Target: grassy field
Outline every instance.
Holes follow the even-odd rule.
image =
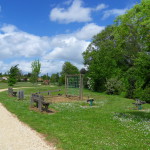
[[[12,97],[8,97],[7,92],[0,93],[0,102],[4,104],[9,111],[17,115],[20,120],[26,123],[34,129],[41,133],[45,135],[47,140],[56,144],[58,148],[66,150],[150,150],[150,104],[144,104],[142,110],[134,110],[133,100],[123,98],[119,96],[111,96],[89,91],[84,89],[84,96],[89,96],[95,99],[93,108],[91,107],[84,101],[74,101],[70,102],[52,103],[49,107],[57,112],[52,114],[48,114],[32,111],[34,110],[29,109],[29,104],[30,94],[34,92],[61,88],[59,87],[37,86],[28,89],[24,89],[25,95],[25,100],[20,101]]]
[[[29,82],[19,82],[13,86],[16,88],[21,87],[34,87],[36,86],[31,83]],[[0,82],[0,89],[8,88],[8,83]],[[37,87],[39,85],[36,84]]]

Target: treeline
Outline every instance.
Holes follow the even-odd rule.
[[[113,25],[107,27],[100,33],[93,37],[91,44],[89,45],[87,49],[83,54],[84,59],[84,63],[87,67],[87,72],[86,76],[88,79],[88,86],[91,90],[98,91],[105,91],[109,94],[119,94],[124,93],[126,97],[131,98],[140,98],[145,101],[150,102],[150,0],[142,0],[141,4],[136,4],[132,9],[128,10],[126,14],[119,16],[115,21]]]
[[[75,66],[69,62],[66,62],[63,64],[61,72],[52,74],[53,75],[49,76],[48,73],[41,76],[38,75],[41,73],[41,64],[39,60],[36,60],[31,63],[31,69],[32,69],[31,73],[25,74],[24,75],[20,69],[19,70],[19,65],[11,66],[11,67],[8,72],[4,74],[0,73],[0,77],[5,77],[8,79],[6,80],[0,80],[2,82],[8,82],[8,85],[11,86],[12,86],[18,82],[22,81],[23,82],[29,81],[30,82],[34,84],[40,82],[47,81],[49,82],[45,82],[46,84],[50,82],[50,83],[58,85],[64,85],[65,83],[65,75],[70,74],[77,74],[81,73],[83,74],[85,73],[85,69],[81,69],[81,71]]]

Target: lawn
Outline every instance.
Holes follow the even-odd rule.
[[[57,112],[52,114],[48,114],[32,111],[34,110],[29,109],[30,98],[30,94],[34,92],[38,91],[63,88],[63,87],[35,86],[37,87],[32,87],[24,89],[25,95],[25,100],[21,101],[17,100],[16,98],[8,97],[7,92],[0,93],[0,102],[4,104],[8,110],[17,115],[20,120],[26,123],[34,129],[41,133],[45,135],[47,140],[56,144],[58,148],[66,150],[125,150],[149,150],[150,144],[150,104],[144,104],[142,110],[134,110],[133,100],[123,98],[120,96],[111,96],[100,93],[92,92],[88,90],[84,90],[84,96],[89,96],[95,98],[94,106],[90,107],[85,101],[74,101],[70,102],[52,103],[49,107]]]
[[[34,87],[35,85],[31,84],[33,83],[27,82],[16,82],[18,83],[14,85],[15,88],[20,87]],[[0,89],[8,88],[8,83],[2,82],[0,82]],[[37,84],[36,84],[37,87],[39,85]]]

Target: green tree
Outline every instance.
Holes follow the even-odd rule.
[[[30,81],[33,83],[37,82],[40,71],[41,67],[41,62],[40,64],[39,60],[36,60],[32,62],[31,65],[32,71]]]
[[[92,83],[92,89],[97,91],[101,91],[105,90],[105,85],[106,79],[108,79],[112,77],[113,76],[119,76],[121,71],[121,67],[119,67],[119,64],[121,60],[121,52],[116,48],[114,36],[114,31],[116,27],[114,26],[109,26],[99,34],[93,37],[93,40],[87,49],[83,54],[84,59],[84,63],[87,67],[88,73],[89,80],[90,78],[89,84]]]
[[[65,62],[62,67],[62,72],[61,73],[62,75],[73,74],[78,74],[79,72],[78,68],[69,62]]]
[[[61,74],[61,76],[59,80],[59,83],[60,85],[65,83],[65,75],[74,74],[79,74],[79,72],[78,68],[69,62],[65,62],[62,67],[62,70],[60,74]]]
[[[13,86],[17,81],[18,75],[20,71],[19,70],[18,65],[14,65],[16,66],[12,66],[9,71],[9,75],[8,84],[9,86]]]
[[[46,74],[40,77],[44,80],[49,80],[51,78],[47,75],[49,74]]]
[[[145,101],[150,103],[150,54],[148,53],[140,52],[142,53],[139,53],[137,58],[135,59],[134,70],[135,70],[134,72],[134,76],[136,79],[135,85],[135,89],[133,97],[137,97],[143,99],[141,100],[145,100]]]
[[[123,53],[123,58],[125,61],[127,66],[128,66],[126,71],[124,74],[124,78],[126,89],[127,94],[126,96],[130,98],[141,97],[143,91],[147,92],[149,90],[145,90],[150,87],[149,83],[150,77],[149,78],[150,71],[149,73],[150,68],[148,67],[150,64],[149,65],[150,59],[150,41],[149,43],[150,35],[150,31],[149,33],[150,25],[150,0],[142,0],[141,3],[136,5],[131,9],[124,15],[120,16],[117,18],[116,23],[117,29],[115,33],[117,38],[116,37],[116,42],[118,46],[118,47]]]
[[[136,5],[125,14],[120,16],[116,19],[114,24],[105,28],[102,32],[93,37],[93,39],[91,43],[83,54],[84,59],[84,63],[87,68],[87,75],[89,78],[89,84],[92,89],[98,91],[104,91],[105,87],[106,81],[115,77],[119,80],[123,81],[128,95],[131,99],[135,96],[135,92],[139,87],[144,88],[142,87],[148,88],[149,84],[148,79],[149,81],[148,72],[149,68],[145,66],[149,65],[148,58],[150,54],[150,41],[149,43],[150,35],[149,31],[150,27],[150,0],[142,0],[142,2]],[[144,73],[138,73],[142,71]]]
[[[56,83],[60,82],[59,81],[59,73],[55,73],[57,74],[52,74],[50,78],[50,82],[55,84]]]

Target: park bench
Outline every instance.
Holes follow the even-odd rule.
[[[47,112],[48,111],[48,107],[50,103],[49,102],[45,102],[44,99],[44,97],[40,95],[36,94],[32,94],[31,96],[31,100],[30,104],[32,108],[33,106],[33,104],[36,103],[36,107],[40,110],[39,111],[45,110]],[[44,107],[46,108],[43,108]]]
[[[135,103],[131,103],[135,105],[138,110],[141,110],[142,108],[142,104],[143,104],[147,103],[144,101],[138,100],[140,99],[134,99],[137,101]]]
[[[11,96],[16,97],[17,93],[18,92],[14,92],[12,88],[8,88],[8,95]]]

